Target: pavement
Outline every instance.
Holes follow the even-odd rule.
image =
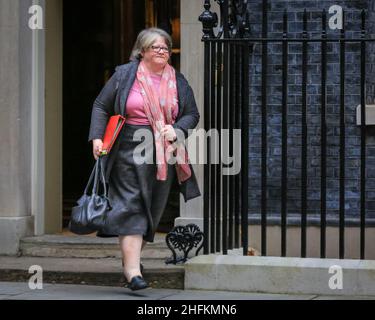
[[[279,294],[218,291],[184,290],[184,277],[185,271],[183,265],[166,265],[164,261],[171,253],[165,243],[165,234],[156,234],[155,242],[148,245],[142,256],[142,262],[145,267],[144,277],[151,287],[147,289],[135,292],[123,287],[124,280],[123,278],[118,240],[112,238],[104,239],[87,236],[83,237],[65,234],[59,235],[47,235],[40,237],[25,238],[21,241],[20,256],[0,256],[0,300],[131,300],[135,301],[152,300],[160,301],[177,300],[187,301],[202,300],[210,301],[217,300],[342,300],[375,300],[375,296],[358,296],[299,294]],[[33,289],[29,287],[29,281],[36,270],[30,270],[30,266],[41,268],[43,284],[42,289]]]
[[[101,286],[59,284],[43,283],[42,289],[30,289],[28,282],[0,282],[0,300],[191,300],[289,300],[375,300],[375,297],[359,296],[333,296],[305,295],[278,294],[256,293],[233,292],[213,291],[187,290],[148,288],[144,290],[133,292],[128,288]]]

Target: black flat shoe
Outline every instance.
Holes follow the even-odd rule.
[[[148,287],[148,285],[145,281],[141,276],[134,276],[131,280],[128,286],[128,288],[129,288],[133,291],[144,289]]]

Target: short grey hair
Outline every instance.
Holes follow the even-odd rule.
[[[137,60],[141,60],[142,57],[141,54],[142,51],[148,48],[155,42],[158,37],[160,37],[164,38],[164,40],[170,51],[172,50],[172,39],[171,37],[168,33],[161,29],[157,28],[148,28],[140,32],[138,36],[132,51],[130,58],[131,61]]]

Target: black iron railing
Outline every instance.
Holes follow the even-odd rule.
[[[365,111],[366,77],[366,43],[375,40],[366,38],[366,16],[364,10],[361,15],[361,38],[346,37],[345,24],[338,38],[329,38],[327,34],[327,15],[324,10],[321,14],[321,37],[311,38],[307,29],[308,13],[304,10],[301,37],[291,38],[288,34],[288,14],[285,10],[283,17],[283,31],[280,38],[268,38],[268,24],[267,1],[263,1],[262,38],[251,38],[250,25],[247,1],[216,1],[220,6],[220,23],[217,33],[213,32],[219,23],[216,13],[212,12],[210,1],[204,1],[204,11],[199,18],[203,25],[204,59],[204,125],[206,130],[217,129],[220,136],[221,129],[241,129],[241,173],[236,175],[223,175],[222,164],[211,163],[210,155],[214,146],[209,138],[207,145],[207,161],[204,168],[204,232],[205,236],[204,249],[205,254],[220,252],[227,254],[228,250],[242,247],[244,256],[248,254],[249,241],[248,236],[249,142],[249,131],[250,75],[249,58],[255,44],[261,46],[261,188],[260,196],[261,244],[261,255],[267,255],[267,175],[268,97],[268,44],[281,43],[282,66],[281,70],[282,86],[281,109],[281,201],[280,205],[281,249],[281,256],[286,256],[287,249],[288,163],[288,66],[289,45],[293,43],[300,44],[302,57],[301,70],[302,77],[301,90],[301,152],[300,225],[301,257],[307,257],[307,243],[308,141],[308,65],[309,45],[319,43],[321,53],[320,70],[321,76],[320,151],[320,254],[322,258],[326,258],[327,192],[327,72],[329,63],[327,57],[327,46],[333,43],[339,46],[340,127],[339,132],[339,258],[345,258],[345,168],[346,164],[345,111],[345,98],[346,48],[349,43],[360,44],[360,88],[361,122],[360,185],[360,258],[365,259],[366,197],[366,115]],[[233,134],[229,140],[229,154],[233,153]],[[221,154],[221,140],[217,151]]]

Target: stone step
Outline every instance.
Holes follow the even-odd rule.
[[[124,286],[125,282],[120,259],[112,258],[71,258],[41,257],[18,257],[0,256],[0,281],[19,282],[25,282],[26,287],[30,277],[35,273],[29,273],[29,268],[36,265],[41,267],[43,272],[42,275],[44,283],[73,284],[98,285],[107,286]],[[154,288],[159,288],[184,289],[184,265],[167,265],[159,259],[142,259],[144,270],[143,275],[146,281]]]
[[[117,238],[99,238],[92,236],[62,235],[45,235],[41,236],[24,238],[20,241],[20,256],[41,257],[72,258],[121,258],[121,254]],[[142,253],[142,259],[157,259],[164,260],[172,255],[165,242],[165,234],[156,234],[154,243],[148,243]]]
[[[366,296],[375,298],[375,260],[302,258],[266,256],[216,255],[197,256],[185,265],[185,290],[204,290],[246,292],[261,292],[269,294],[299,294],[327,296],[331,295],[350,296]]]

